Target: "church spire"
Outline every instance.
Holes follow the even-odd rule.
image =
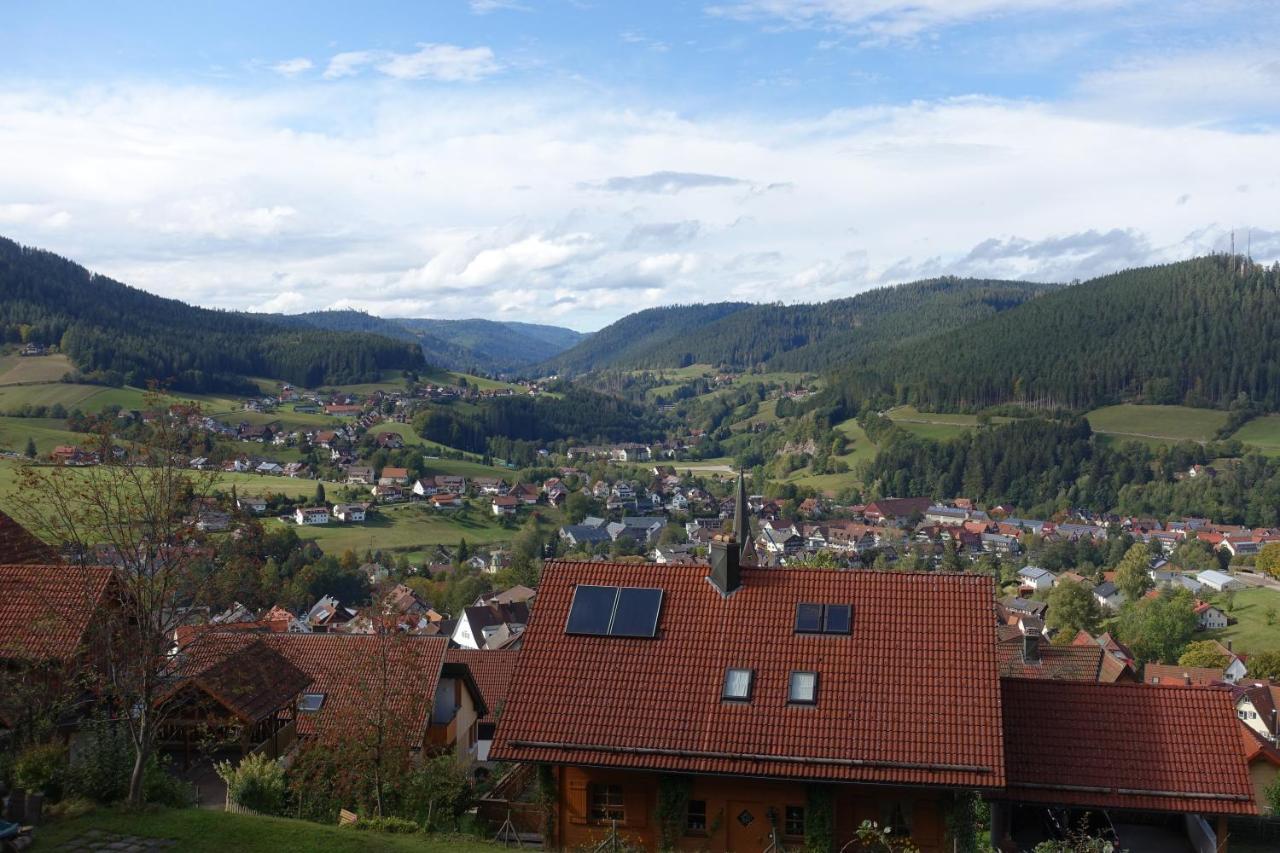
[[[750,529],[750,516],[748,511],[747,494],[743,472],[740,470],[737,485],[734,518],[734,534],[739,546],[739,559],[741,565],[755,565],[757,561],[754,544]]]

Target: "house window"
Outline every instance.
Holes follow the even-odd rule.
[[[805,809],[801,806],[789,805],[785,807],[784,816],[784,824],[783,829],[784,835],[792,837],[803,837],[805,833]]]
[[[793,704],[800,704],[811,705],[816,704],[816,697],[818,674],[812,671],[792,671],[790,674],[788,696],[788,701]]]
[[[707,805],[705,800],[689,800],[687,808],[686,830],[687,834],[705,834],[707,829]]]
[[[847,634],[851,633],[852,613],[852,606],[847,604],[830,604],[802,603],[797,605],[794,629],[796,633],[815,634]]]
[[[589,816],[591,821],[603,823],[614,821],[622,822],[625,818],[625,813],[621,786],[615,785],[591,784],[589,788]]]
[[[753,671],[749,669],[729,668],[726,672],[721,699],[735,701],[750,701],[753,681]]]
[[[310,713],[319,712],[327,695],[323,693],[304,693],[301,698],[298,705],[298,711],[304,713]]]
[[[902,801],[882,802],[881,809],[882,825],[886,834],[893,837],[909,837],[911,833],[911,809],[909,803]]]

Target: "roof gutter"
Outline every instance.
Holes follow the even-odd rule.
[[[1093,793],[1115,795],[1144,796],[1173,798],[1202,799],[1241,802],[1252,802],[1254,797],[1238,794],[1157,790],[1061,784],[1055,783],[1009,782],[1006,787],[1011,788],[1026,788],[1068,792]]]
[[[672,749],[649,747],[635,747],[558,742],[510,740],[510,746],[519,749],[550,749],[630,755],[749,761],[824,766],[903,769],[942,772],[992,773],[992,768],[976,765],[907,762],[846,758],[836,758]]]

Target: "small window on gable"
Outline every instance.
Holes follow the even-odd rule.
[[[728,668],[726,672],[721,699],[735,701],[750,701],[753,682],[753,670],[740,668]]]
[[[704,834],[707,830],[707,804],[705,800],[694,800],[690,799],[687,804],[686,834]]]
[[[318,712],[322,707],[327,694],[321,693],[304,693],[301,698],[298,705],[298,711],[302,713],[313,713]]]
[[[793,704],[814,705],[816,701],[818,674],[812,671],[791,671],[789,681],[788,702]]]

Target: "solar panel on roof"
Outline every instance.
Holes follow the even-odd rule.
[[[655,636],[664,591],[659,588],[638,588],[606,586],[580,585],[576,587],[565,629],[566,633],[601,636],[636,637],[651,637]]]
[[[612,636],[654,637],[663,594],[663,590],[656,588],[622,588],[619,593],[614,616],[609,632]]]
[[[800,633],[820,633],[822,629],[822,605],[816,604],[803,603],[797,605],[796,611],[795,632]]]
[[[565,629],[566,633],[597,635],[607,635],[619,592],[617,587],[578,585],[576,589]]]

